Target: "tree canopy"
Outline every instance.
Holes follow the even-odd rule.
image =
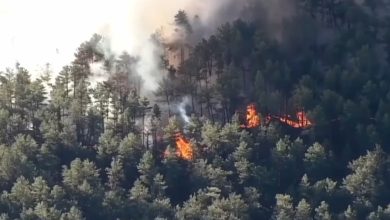
[[[191,51],[178,67],[169,66],[169,56],[162,57],[160,65],[163,77],[155,94],[144,97],[140,73],[133,71],[138,59],[127,53],[109,58],[97,48],[103,36],[95,35],[88,41],[82,43],[75,53],[74,61],[62,69],[52,82],[45,75],[32,79],[30,72],[19,64],[0,73],[0,219],[254,219],[390,219],[390,76],[388,72],[390,52],[388,5],[386,1],[371,1],[293,0],[297,7],[293,14],[272,29],[263,14],[250,19],[243,18],[223,24],[210,36],[199,39],[197,43],[187,42]],[[172,18],[176,27],[188,36],[197,34],[193,18],[182,9]],[[102,61],[107,79],[92,85],[94,77],[91,64]],[[258,123],[248,127],[248,120],[256,119]],[[180,41],[177,51],[184,45]]]

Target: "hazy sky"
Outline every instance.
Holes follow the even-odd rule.
[[[48,62],[52,64],[55,68],[70,61],[77,46],[81,43],[80,40],[86,40],[99,28],[99,24],[104,20],[104,16],[95,16],[97,11],[102,10],[98,8],[93,11],[88,9],[93,1],[80,1],[79,7],[75,7],[77,1],[73,0],[69,1],[37,0],[32,1],[26,0],[0,0],[0,26],[1,30],[0,39],[0,68],[3,69],[9,66],[13,67],[16,61],[20,62],[24,66],[33,71]]]
[[[112,45],[114,51],[126,50],[130,52],[142,49],[144,43],[153,31],[164,25],[169,25],[173,20],[173,16],[178,9],[186,7],[196,1],[185,0],[88,0],[0,0],[0,71],[8,67],[13,67],[17,61],[31,71],[39,71],[46,63],[50,63],[56,72],[64,65],[68,64],[73,59],[73,55],[77,47],[84,41],[89,39],[93,33],[100,33],[110,37]]]
[[[234,17],[232,11],[237,11],[242,2],[237,0],[0,0],[0,71],[4,71],[6,67],[14,68],[16,61],[31,72],[34,78],[42,73],[47,63],[51,64],[51,70],[56,74],[74,59],[74,54],[81,43],[88,40],[95,33],[101,34],[109,42],[110,50],[117,55],[124,51],[140,58],[135,70],[144,80],[143,90],[148,91],[155,91],[162,76],[158,65],[160,49],[148,41],[152,33],[163,28],[166,38],[172,35],[174,16],[180,9],[185,10],[189,16],[199,15],[201,26],[208,30],[216,27],[219,22],[225,22],[226,19]],[[200,32],[198,37],[206,37],[207,33]]]

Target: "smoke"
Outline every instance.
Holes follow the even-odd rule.
[[[90,81],[92,87],[95,87],[98,82],[101,82],[107,80],[107,73],[104,68],[104,63],[102,62],[91,62],[93,63],[89,63],[90,69],[93,76]]]
[[[164,74],[160,66],[160,58],[165,52],[161,46],[151,39],[151,35],[157,32],[168,42],[174,41],[177,36],[175,32],[174,17],[179,10],[185,10],[193,27],[193,32],[187,40],[192,44],[197,43],[201,38],[210,36],[219,25],[240,18],[252,19],[265,11],[270,22],[283,18],[288,14],[290,5],[288,0],[240,0],[170,0],[166,1],[160,0],[71,0],[63,1],[41,0],[32,1],[28,0],[0,0],[0,25],[4,34],[0,35],[0,69],[7,67],[14,66],[15,61],[19,61],[21,65],[30,70],[37,69],[37,65],[43,66],[47,63],[51,64],[52,71],[57,73],[74,59],[74,53],[81,42],[87,40],[95,33],[102,35],[105,40],[102,49],[106,57],[118,56],[124,51],[138,59],[135,70],[142,78],[144,83],[142,89],[144,93],[153,93],[157,89],[158,85]],[[94,68],[98,76],[98,80],[104,78],[99,68]],[[258,7],[262,8],[261,12],[253,9]],[[252,13],[247,13],[249,9]]]
[[[186,110],[186,106],[190,105],[190,98],[188,96],[184,96],[186,97],[183,97],[181,102],[178,106],[178,109],[181,117],[184,121],[186,124],[190,123],[190,118],[187,114]]]
[[[162,76],[158,64],[162,50],[150,40],[150,35],[159,30],[168,41],[174,36],[174,15],[181,9],[187,12],[191,21],[197,15],[199,19],[194,38],[199,39],[211,33],[220,24],[238,18],[240,12],[243,5],[241,1],[229,0],[171,0],[167,1],[157,0],[86,0],[80,1],[74,0],[62,1],[40,0],[33,1],[27,0],[0,0],[0,24],[3,33],[0,37],[0,69],[14,66],[16,60],[29,70],[36,70],[38,66],[43,66],[47,63],[51,64],[53,71],[57,73],[74,59],[73,55],[80,43],[90,38],[94,33],[101,34],[110,44],[105,46],[107,55],[118,55],[125,51],[140,59],[136,69],[144,80],[144,91],[154,91],[157,87],[158,83]],[[39,74],[37,70],[34,74]]]
[[[144,0],[134,0],[130,1],[121,1],[112,9],[115,15],[98,33],[100,34],[110,42],[108,53],[114,52],[117,55],[124,51],[138,58],[138,61],[134,71],[143,78],[142,95],[151,94],[157,90],[160,81],[165,76],[160,64],[162,55],[166,52],[150,35],[157,33],[167,44],[178,40],[177,28],[174,23],[174,16],[180,10],[184,10],[187,14],[194,31],[190,38],[185,39],[193,44],[202,38],[210,35],[221,24],[238,18],[245,4],[239,3],[233,0],[221,0],[217,1],[199,0],[174,0],[166,1]]]
[[[135,68],[136,72],[142,77],[144,83],[142,89],[143,93],[153,92],[157,90],[159,83],[163,76],[160,63],[161,56],[164,54],[163,50],[157,46],[154,42],[147,42],[144,47],[140,50],[139,55],[140,59]]]
[[[119,17],[107,25],[101,34],[110,39],[111,45],[111,49],[118,54],[120,52],[124,50],[139,58],[135,70],[142,78],[144,83],[142,89],[142,94],[151,94],[156,91],[160,82],[164,76],[160,63],[161,56],[166,52],[155,40],[151,39],[151,34],[157,33],[163,39],[164,43],[170,43],[184,40],[187,44],[193,45],[214,33],[220,25],[240,18],[246,20],[257,20],[262,19],[266,25],[267,31],[272,33],[276,39],[282,39],[284,21],[295,15],[296,10],[295,5],[296,1],[286,0],[275,0],[271,1],[265,0],[217,0],[213,1],[205,0],[174,0],[166,1],[144,0],[134,0],[129,3],[128,7],[121,5],[117,12],[125,17]],[[182,32],[178,32],[174,22],[174,17],[179,10],[184,10],[187,14],[189,20],[193,30],[190,36],[183,36]],[[127,8],[132,8],[131,12],[127,13]],[[265,13],[260,15],[257,9]]]

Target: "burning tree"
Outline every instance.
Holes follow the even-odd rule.
[[[192,160],[193,158],[193,149],[191,143],[180,133],[179,132],[176,136],[176,142],[177,152],[178,156],[186,160]]]
[[[306,129],[312,126],[313,124],[307,117],[306,113],[302,111],[300,111],[296,113],[296,116],[297,120],[291,119],[290,116],[281,116],[283,117],[277,116],[273,116],[273,118],[275,118],[279,120],[281,122],[291,127],[296,128]]]
[[[265,118],[264,124],[267,125],[273,120],[276,120],[291,127],[295,128],[306,129],[310,128],[313,124],[307,117],[306,113],[304,111],[300,111],[296,113],[296,119],[292,119],[290,115],[278,116],[270,114]],[[246,113],[245,124],[240,126],[242,127],[240,128],[254,128],[258,127],[262,124],[262,120],[257,111],[255,104],[251,104],[247,106]]]
[[[255,128],[260,126],[261,124],[261,119],[258,113],[255,105],[253,104],[251,104],[247,106],[246,115],[246,123],[245,125],[241,125],[241,127],[246,128]]]
[[[176,145],[176,153],[175,151],[176,156],[183,159],[188,161],[193,160],[194,156],[194,153],[192,144],[186,139],[182,133],[178,133],[175,135]],[[167,149],[164,154],[165,157],[169,156],[170,153],[168,149]]]

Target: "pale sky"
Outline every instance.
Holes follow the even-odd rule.
[[[50,63],[54,71],[59,71],[61,67],[71,62],[77,47],[83,42],[89,39],[94,32],[109,36],[114,51],[126,50],[130,52],[141,50],[145,42],[153,31],[164,25],[169,25],[178,9],[186,7],[191,0],[117,0],[0,0],[0,72],[7,67],[12,67],[18,62],[32,72],[39,71],[46,63]]]
[[[108,40],[111,51],[117,55],[125,51],[140,58],[136,68],[137,73],[143,78],[145,91],[155,91],[162,76],[158,62],[160,58],[155,52],[155,46],[148,41],[152,33],[159,29],[163,28],[166,37],[172,36],[174,16],[179,10],[186,10],[189,16],[200,15],[200,21],[205,25],[211,26],[217,11],[221,8],[237,0],[0,0],[0,71],[4,71],[8,67],[14,68],[17,61],[30,72],[34,78],[42,74],[46,64],[50,64],[54,79],[63,66],[70,64],[79,45],[90,38],[95,33],[100,34]],[[106,76],[93,78],[99,81]]]
[[[47,63],[51,63],[56,71],[61,66],[71,61],[76,48],[82,42],[89,39],[93,32],[98,31],[100,26],[104,23],[104,16],[96,16],[96,12],[102,9],[98,7],[95,11],[89,10],[91,3],[97,1],[81,1],[73,0],[67,1],[45,0],[0,0],[0,68],[2,71],[6,67],[14,67],[15,62],[19,62],[25,67],[32,71],[37,71]],[[75,7],[76,3],[80,7]]]

